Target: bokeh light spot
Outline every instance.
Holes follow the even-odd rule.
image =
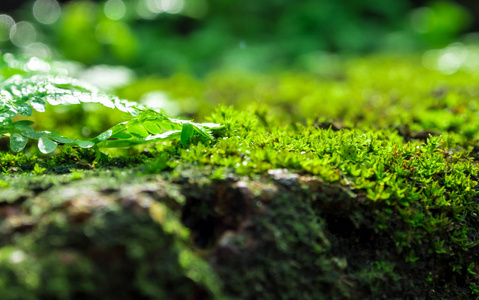
[[[156,17],[156,13],[152,11],[151,7],[150,9],[151,4],[148,2],[152,0],[149,0],[139,0],[136,5],[136,11],[139,16],[144,19],[153,19]],[[153,0],[153,1],[157,1],[155,0]]]
[[[26,257],[25,253],[21,250],[17,250],[11,253],[10,259],[11,263],[16,264],[20,263],[24,261]]]
[[[134,76],[134,72],[126,67],[120,66],[97,65],[90,68],[86,70],[81,74],[80,79],[86,82],[88,82],[101,88],[105,90],[111,90],[125,86],[133,80]]]
[[[468,54],[465,61],[464,62],[462,67],[467,71],[473,73],[478,73],[479,71],[479,46],[477,45],[472,45],[468,47]]]
[[[172,116],[177,116],[180,114],[181,110],[178,103],[168,98],[167,94],[161,91],[152,91],[142,96],[139,102],[151,108],[161,108],[168,112]]]
[[[29,45],[35,41],[37,35],[36,31],[34,27],[31,23],[23,21],[15,24],[11,27],[10,34],[10,39],[15,46],[20,47],[25,47]]]
[[[439,50],[430,50],[426,52],[425,52],[422,58],[422,62],[424,67],[430,70],[437,70],[437,61],[441,51]]]
[[[146,0],[145,5],[146,3],[146,8],[151,12],[155,14],[157,14],[165,12],[172,14],[176,14],[181,12],[185,8],[185,4],[184,0]]]
[[[425,7],[414,10],[411,15],[411,25],[413,29],[419,33],[426,33],[430,31],[431,23],[431,19],[433,19],[434,15],[434,10],[433,12],[430,8]]]
[[[157,14],[164,12],[164,10],[162,7],[162,0],[146,0],[146,5],[148,9],[149,10],[154,13]]]
[[[3,15],[0,15],[0,42],[9,40],[10,36],[10,31],[12,27],[15,23],[13,19],[9,16],[5,14],[1,14]]]
[[[123,1],[121,0],[108,0],[105,4],[104,8],[104,12],[107,17],[112,20],[119,20],[125,16],[126,12],[126,7]]]
[[[51,49],[46,44],[42,43],[32,43],[24,48],[22,52],[24,56],[29,57],[34,57],[34,56],[42,58],[51,58],[52,54]]]
[[[52,24],[56,22],[59,18],[61,14],[61,8],[59,4],[56,0],[36,0],[33,6],[33,14],[37,21],[44,24]]]
[[[431,70],[436,70],[441,72],[445,74],[452,74],[458,71],[462,67],[464,63],[470,55],[468,49],[461,44],[453,44],[441,50],[430,50],[425,53],[422,58],[423,66]]]
[[[463,61],[461,58],[454,53],[448,52],[446,52],[440,56],[438,62],[438,66],[440,71],[446,74],[452,74],[456,72],[460,68]]]
[[[182,11],[182,10],[184,6],[184,0],[161,0],[161,8],[166,12],[172,14],[176,14]]]

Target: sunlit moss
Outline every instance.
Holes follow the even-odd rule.
[[[479,245],[477,195],[478,178],[477,153],[477,74],[460,71],[449,75],[423,68],[419,58],[394,58],[382,56],[343,62],[341,74],[328,77],[292,72],[247,75],[222,71],[200,79],[183,74],[168,78],[139,79],[117,91],[134,99],[159,88],[183,108],[190,101],[196,101],[195,108],[183,113],[202,121],[220,123],[224,127],[214,132],[214,140],[183,144],[179,141],[167,141],[152,145],[114,151],[94,165],[95,153],[86,149],[65,148],[55,156],[3,153],[0,158],[3,205],[10,208],[0,228],[5,247],[0,249],[0,282],[16,297],[28,298],[34,295],[104,295],[107,290],[95,290],[95,282],[108,286],[116,280],[129,282],[122,290],[130,294],[159,299],[191,296],[194,291],[213,299],[229,298],[296,299],[422,298],[431,295],[438,298],[473,297],[478,293],[475,248]],[[102,110],[91,121],[109,117]],[[33,265],[28,274],[23,269],[28,265]],[[44,283],[44,278],[52,278],[49,284]]]

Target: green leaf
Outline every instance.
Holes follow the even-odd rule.
[[[26,146],[22,144],[29,139],[39,139],[38,146],[43,153],[54,151],[58,144],[74,144],[83,148],[120,147],[151,143],[166,139],[181,139],[183,144],[187,144],[194,135],[202,136],[211,138],[208,131],[209,123],[204,126],[186,121],[168,118],[162,110],[152,109],[140,104],[99,93],[97,89],[72,78],[37,74],[26,72],[7,78],[0,83],[0,90],[4,91],[4,97],[0,99],[0,134],[11,134],[12,149],[19,151]],[[120,123],[103,132],[94,139],[80,140],[64,137],[57,131],[36,131],[31,128],[34,122],[25,120],[13,122],[12,118],[19,114],[30,116],[35,111],[42,112],[46,111],[46,103],[53,105],[62,105],[88,103],[97,103],[110,108],[115,108],[128,114],[128,121]]]
[[[27,103],[24,103],[17,105],[15,108],[18,112],[19,113],[25,116],[31,116],[33,113],[32,107],[28,104]]]
[[[29,139],[17,133],[13,133],[10,137],[10,147],[13,151],[18,152],[24,149]]]
[[[62,89],[72,91],[78,91],[87,93],[92,91],[90,91],[90,90],[84,87],[83,87],[71,82],[69,83],[61,83],[56,82],[52,83],[52,85],[60,89]]]
[[[127,129],[129,133],[130,133],[134,136],[140,138],[144,138],[148,136],[149,134],[148,132],[144,127],[139,124],[131,124],[133,125],[128,125]]]
[[[0,113],[0,118],[10,118],[16,116],[17,114],[16,112],[11,110],[8,110]]]
[[[33,139],[38,139],[44,135],[44,132],[39,132],[32,130],[24,130],[26,131],[22,131],[21,134],[26,137]]]
[[[104,132],[97,136],[96,139],[100,141],[106,140],[112,136],[113,131],[112,130],[108,130]]]
[[[120,100],[121,99],[116,99],[114,103],[117,109],[118,109],[123,112],[128,112],[128,108],[126,104],[126,101]]]
[[[137,145],[157,142],[162,140],[166,140],[176,138],[181,135],[181,131],[169,131],[164,133],[155,135],[150,135],[142,140],[142,138],[125,140],[111,140],[103,141],[97,144],[98,148],[110,148],[129,147]]]
[[[46,105],[45,101],[39,98],[34,98],[31,100],[31,104],[33,108],[34,109],[39,112],[44,112],[45,110]]]
[[[34,122],[27,120],[21,120],[23,121],[18,121],[11,124],[11,125],[15,130],[19,130],[21,131],[25,130],[29,131],[34,130],[29,126],[32,125]]]
[[[143,127],[152,134],[159,134],[163,132],[163,131],[160,126],[159,126],[157,122],[151,121],[146,121],[142,123]]]
[[[111,140],[101,142],[101,143],[97,145],[101,148],[116,148],[129,147],[145,143],[143,139],[134,139],[132,140],[117,140],[109,141]]]
[[[184,125],[183,123],[183,128],[181,132],[181,142],[184,146],[188,145],[189,142],[194,133],[194,127],[193,125],[189,123],[185,123]]]
[[[111,136],[113,138],[124,139],[128,139],[132,137],[133,136],[125,132],[121,131],[116,133]]]
[[[207,139],[210,139],[211,141],[212,138],[209,132],[203,127],[199,126],[195,126],[196,133]]]
[[[38,142],[38,147],[41,152],[46,154],[49,153],[53,152],[56,148],[57,147],[57,143],[45,137],[41,137]]]
[[[200,125],[197,127],[202,127],[211,129],[215,129],[223,127],[223,125],[214,123],[201,123],[196,125]]]
[[[76,141],[75,139],[59,136],[52,136],[51,138],[57,142],[60,143],[64,144],[68,144],[75,143]]]
[[[151,141],[170,139],[175,138],[179,136],[181,136],[181,131],[177,130],[172,130],[174,131],[170,131],[159,134],[153,135],[148,136],[145,140],[146,141],[153,142]]]
[[[106,96],[102,96],[104,97],[100,97],[100,103],[105,106],[111,108],[115,108],[115,104],[113,100],[110,97]]]
[[[17,121],[12,124],[12,125],[17,126],[17,125],[24,126],[30,126],[34,124],[34,122],[30,120],[19,120],[21,121]]]
[[[183,125],[172,123],[168,123],[164,122],[164,123],[159,124],[164,132],[165,131],[166,131],[178,129],[183,129]]]

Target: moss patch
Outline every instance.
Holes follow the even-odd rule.
[[[132,298],[145,299],[310,299],[473,298],[479,293],[477,269],[478,223],[477,108],[477,74],[460,72],[449,76],[424,69],[413,59],[395,59],[380,57],[356,61],[344,66],[341,77],[321,78],[308,74],[285,73],[239,77],[235,74],[211,75],[201,81],[183,75],[168,79],[148,79],[148,87],[155,81],[167,89],[169,80],[177,83],[171,93],[178,96],[178,103],[186,103],[186,98],[196,97],[200,106],[187,114],[225,125],[215,135],[215,142],[193,142],[189,147],[173,141],[125,150],[113,150],[101,161],[94,163],[94,151],[65,148],[55,156],[42,156],[37,153],[15,154],[4,152],[0,157],[1,216],[0,281],[2,299]],[[207,103],[233,104],[212,110]],[[132,87],[118,92],[134,94],[138,89]],[[189,96],[187,86],[193,82],[195,87]]]

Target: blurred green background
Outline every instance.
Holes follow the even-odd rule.
[[[473,44],[476,39],[474,34],[464,35],[477,27],[473,20],[479,6],[474,2],[391,0],[307,0],[299,1],[277,0],[252,1],[212,0],[119,0],[97,1],[67,1],[45,0],[27,1],[3,0],[0,6],[0,50],[9,51],[49,58],[63,58],[89,65],[105,64],[126,66],[141,74],[159,74],[166,75],[178,72],[187,72],[200,76],[216,68],[262,71],[290,68],[311,71],[334,69],[341,58],[378,52],[397,53],[414,53],[433,48],[442,48],[459,39]]]

